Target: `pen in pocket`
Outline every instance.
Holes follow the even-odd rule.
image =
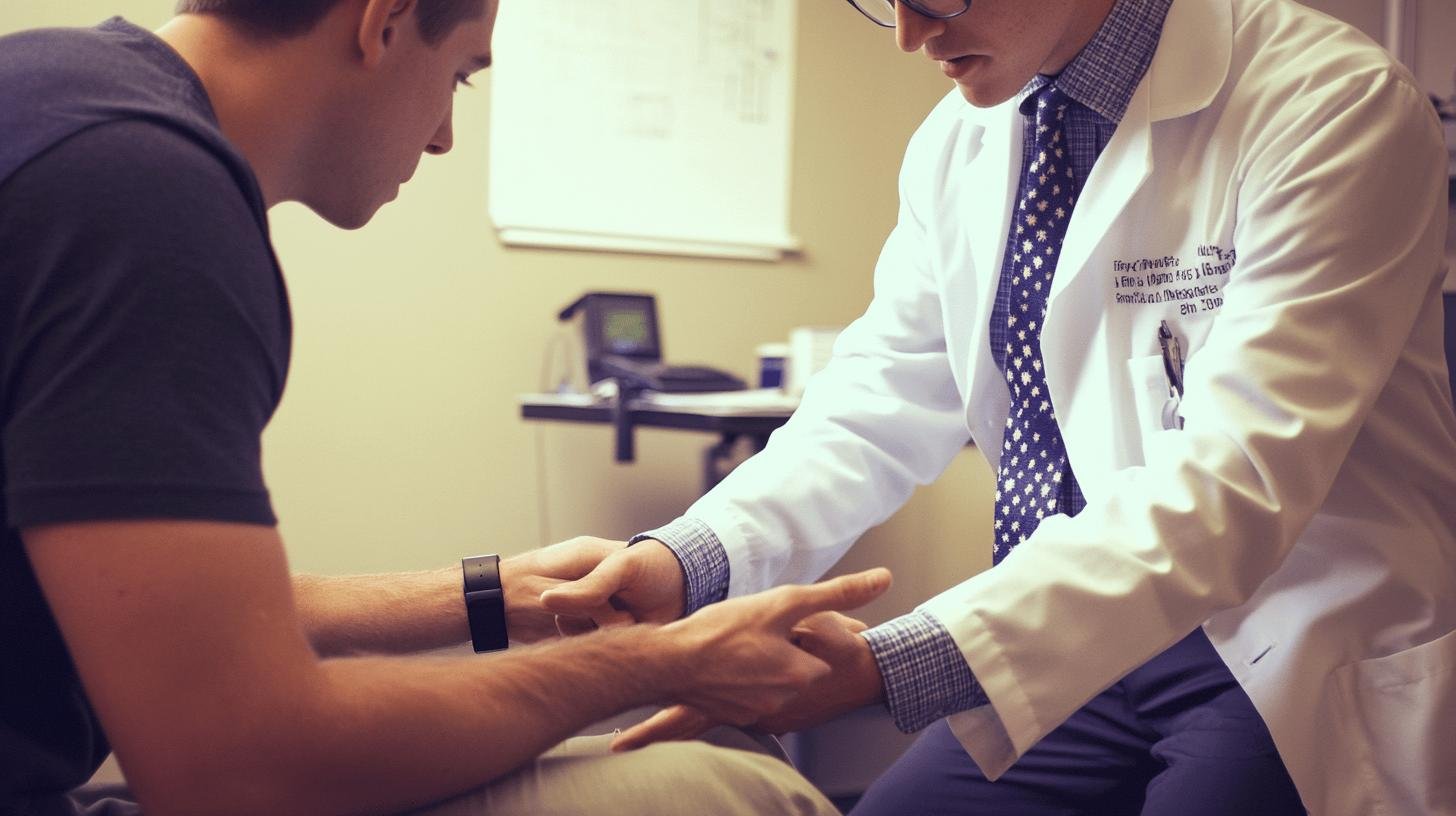
[[[1162,410],[1162,423],[1165,430],[1181,430],[1185,424],[1180,412],[1182,398],[1184,393],[1184,372],[1183,355],[1180,342],[1173,334],[1166,321],[1160,321],[1158,336],[1164,370],[1167,379],[1169,395]]]
[[[1159,326],[1158,337],[1164,369],[1169,385],[1170,396],[1180,397],[1184,394],[1183,371],[1183,359],[1181,345],[1170,329],[1166,321],[1161,321]]]

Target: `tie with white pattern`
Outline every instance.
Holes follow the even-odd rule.
[[[1034,147],[1013,220],[1007,251],[1012,252],[1012,275],[1001,285],[1009,287],[1004,362],[1011,403],[1003,440],[995,502],[993,563],[999,563],[1015,547],[1032,534],[1042,519],[1066,510],[1060,506],[1068,457],[1047,389],[1040,340],[1052,281],[1075,202],[1075,188],[1063,122],[1071,100],[1051,83],[1036,94]]]

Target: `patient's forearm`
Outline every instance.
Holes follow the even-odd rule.
[[[268,813],[272,814],[395,813],[477,787],[512,770],[589,723],[622,710],[662,699],[684,667],[682,651],[666,645],[652,626],[637,626],[489,656],[427,659],[384,657],[327,659],[297,693],[268,714],[221,722],[237,747],[184,756],[168,775],[180,784],[165,801],[153,800],[158,813]]]
[[[299,781],[307,788],[360,804],[387,805],[380,810],[423,804],[421,792],[464,791],[517,768],[588,723],[661,698],[664,674],[677,670],[652,643],[654,627],[599,633],[577,642],[549,644],[485,657],[450,658],[426,662],[377,659],[325,661],[325,670],[340,696],[329,744],[317,746],[316,755],[333,757],[333,761]],[[367,779],[374,790],[362,790],[361,779]]]
[[[333,577],[327,576],[295,575],[293,581],[296,606],[311,645],[321,657],[355,654],[404,654],[457,645],[470,639],[464,607],[460,567],[421,572]]]

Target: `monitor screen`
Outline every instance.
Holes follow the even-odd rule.
[[[591,293],[583,297],[585,316],[584,327],[589,358],[595,359],[605,355],[615,355],[653,361],[660,360],[661,352],[654,297],[647,295],[608,293]]]
[[[603,314],[602,329],[605,348],[609,353],[632,356],[641,355],[652,346],[649,318],[641,303],[613,304],[607,306]]]

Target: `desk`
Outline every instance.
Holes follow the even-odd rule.
[[[633,430],[637,427],[645,427],[718,433],[721,440],[704,452],[704,493],[718,483],[730,468],[724,466],[732,457],[733,446],[740,439],[748,439],[756,452],[762,450],[772,432],[787,422],[797,403],[786,398],[752,397],[759,392],[743,392],[747,395],[682,395],[646,396],[628,400],[624,412],[615,400],[599,400],[587,395],[527,394],[519,396],[522,419],[617,425],[616,461],[626,463],[634,460]]]

